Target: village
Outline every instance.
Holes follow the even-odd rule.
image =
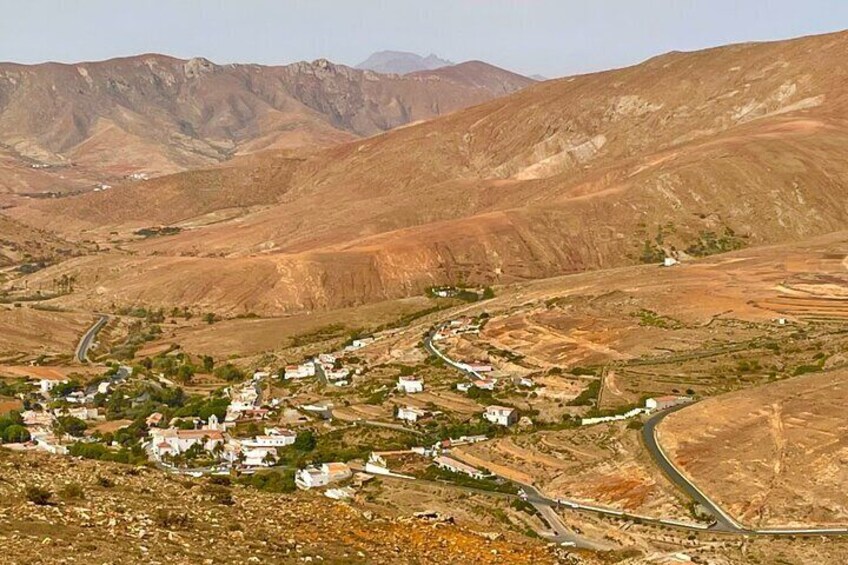
[[[242,477],[269,471],[285,472],[300,490],[323,488],[327,497],[339,499],[354,497],[355,488],[376,475],[411,480],[434,476],[427,468],[437,469],[442,481],[458,475],[476,481],[503,483],[503,479],[450,454],[453,448],[487,441],[494,436],[532,427],[534,422],[514,406],[488,402],[455,436],[442,436],[423,433],[445,414],[436,408],[413,401],[429,387],[419,374],[399,374],[390,393],[396,397],[391,421],[355,421],[351,423],[410,432],[414,441],[404,449],[381,450],[378,444],[365,456],[336,460],[310,455],[317,434],[351,425],[350,419],[335,420],[340,413],[330,401],[294,405],[268,393],[276,387],[314,382],[330,389],[351,386],[367,369],[355,354],[379,340],[380,335],[354,339],[338,350],[319,354],[273,372],[269,367],[254,371],[248,378],[225,387],[217,397],[194,402],[195,410],[151,410],[144,407],[168,406],[171,382],[161,374],[155,376],[157,388],[130,386],[151,378],[134,374],[132,366],[112,364],[103,376],[83,385],[69,378],[40,377],[27,380],[28,388],[17,393],[25,408],[11,423],[14,433],[4,433],[5,447],[16,450],[40,450],[59,455],[90,457],[154,465],[165,472],[195,476],[236,474]],[[485,319],[465,316],[433,326],[423,342],[425,350],[461,377],[454,387],[458,394],[491,396],[506,381],[518,389],[533,390],[537,383],[525,376],[510,378],[483,360],[453,360],[439,345],[450,339],[478,335]],[[644,405],[621,414],[581,419],[582,426],[636,417],[693,401],[688,397],[649,398]],[[132,418],[109,421],[115,406],[127,406]],[[403,469],[389,469],[394,459]],[[130,399],[128,391],[138,394]]]

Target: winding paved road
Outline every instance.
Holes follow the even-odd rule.
[[[101,315],[96,323],[88,329],[79,341],[75,354],[76,359],[81,363],[85,363],[88,362],[88,352],[94,340],[101,329],[105,326],[109,319],[108,316]]]
[[[691,403],[671,408],[657,413],[646,420],[642,430],[642,435],[645,445],[656,464],[673,483],[710,513],[715,521],[709,525],[670,519],[656,518],[629,513],[609,508],[585,504],[572,500],[547,498],[532,486],[518,483],[528,495],[527,499],[535,508],[537,504],[560,507],[649,524],[667,526],[694,532],[710,531],[749,536],[753,535],[772,536],[812,535],[835,536],[848,535],[848,528],[844,527],[775,528],[753,529],[747,528],[734,519],[684,475],[672,462],[664,452],[657,439],[656,428],[665,417],[674,412],[692,405]],[[424,339],[424,346],[427,351],[441,359],[470,378],[479,378],[479,375],[447,357],[433,344],[431,331]],[[591,547],[583,543],[597,544],[589,540],[580,539],[581,547]],[[577,543],[575,538],[568,539]]]
[[[785,536],[810,534],[823,535],[843,535],[848,534],[848,528],[821,528],[817,527],[803,528],[781,528],[749,529],[738,522],[702,491],[677,468],[659,444],[656,429],[665,417],[692,404],[684,404],[658,413],[647,420],[642,428],[642,436],[646,447],[657,465],[674,484],[704,508],[717,520],[711,530],[746,535],[758,535]]]
[[[426,335],[424,339],[424,347],[428,352],[437,357],[453,368],[461,372],[467,377],[473,381],[482,379],[482,376],[477,372],[462,364],[451,359],[437,348],[433,342],[433,336],[435,333],[441,326],[437,326],[434,330]]]

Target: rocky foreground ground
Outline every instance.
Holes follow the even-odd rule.
[[[156,470],[32,453],[23,454],[0,450],[0,561],[7,564],[83,563],[126,564],[324,563],[554,563],[557,558],[539,543],[520,545],[502,540],[491,540],[456,525],[436,524],[412,518],[385,518],[344,503],[337,503],[311,493],[272,494],[245,487],[212,485],[207,478],[197,479],[170,476]],[[46,504],[36,504],[34,486],[52,494]]]

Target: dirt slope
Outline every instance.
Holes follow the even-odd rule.
[[[0,469],[5,480],[1,482],[0,542],[6,563],[62,563],[72,554],[89,562],[122,564],[149,563],[188,564],[213,563],[231,564],[250,562],[292,563],[315,562],[364,564],[371,563],[427,564],[432,563],[556,563],[556,557],[538,544],[491,541],[460,526],[437,526],[411,518],[386,518],[359,504],[336,503],[315,493],[273,494],[242,487],[210,487],[207,481],[174,477],[155,470],[38,454],[19,454],[0,449]],[[27,486],[38,486],[51,492],[53,504],[40,507],[26,501],[24,493]],[[60,494],[69,483],[82,489],[83,498],[61,498]],[[232,495],[231,505],[214,502],[223,492]],[[112,486],[101,486],[107,478]]]
[[[185,60],[151,54],[92,63],[24,65],[0,63],[0,145],[14,160],[15,167],[0,177],[0,189],[30,192],[44,187],[37,177],[23,183],[34,170],[48,176],[65,190],[96,181],[113,180],[136,170],[156,175],[217,163],[236,155],[264,149],[330,145],[383,131],[418,120],[427,119],[515,91],[534,82],[530,79],[477,62],[457,66],[447,73],[436,70],[407,77],[382,75],[333,64],[325,60],[272,67],[256,65],[217,65],[203,58]],[[1,180],[10,175],[17,182]]]
[[[782,242],[843,229],[848,219],[848,163],[839,157],[848,151],[848,129],[845,121],[848,32],[773,43],[738,45],[690,53],[670,53],[630,68],[545,82],[508,96],[433,121],[306,155],[285,178],[262,177],[233,190],[239,193],[262,193],[266,207],[235,219],[135,245],[132,271],[157,282],[152,296],[165,303],[188,296],[231,307],[220,287],[199,288],[194,282],[212,269],[223,279],[238,277],[249,264],[266,274],[246,283],[281,310],[318,306],[342,306],[416,293],[436,282],[506,283],[590,269],[627,265],[681,251],[702,254],[773,242]],[[209,206],[186,206],[178,216],[147,193],[146,185],[31,205],[8,212],[42,227],[61,214],[64,231],[124,229],[207,214]],[[116,267],[125,257],[79,261],[70,266],[101,282],[123,269]],[[104,284],[103,300],[122,295]]]
[[[843,525],[848,517],[844,487],[846,476],[844,458],[848,452],[843,414],[848,388],[845,383],[845,370],[795,378],[710,399],[671,415],[659,427],[659,436],[663,446],[694,481],[742,523],[758,527],[772,527],[798,525]]]

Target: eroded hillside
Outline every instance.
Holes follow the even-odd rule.
[[[555,557],[537,545],[491,541],[458,526],[438,526],[414,519],[388,519],[352,506],[309,495],[276,495],[242,487],[230,488],[210,485],[208,480],[179,479],[151,469],[115,465],[34,454],[15,454],[0,448],[0,491],[3,495],[0,538],[6,563],[55,563],[74,555],[93,562],[126,563],[153,562],[181,564],[216,563],[270,562],[291,563],[316,560],[331,563],[555,563]],[[47,505],[37,505],[27,500],[26,489],[36,487],[50,495]]]
[[[77,273],[85,293],[77,299],[88,304],[146,301],[167,306],[190,300],[224,311],[251,309],[264,313],[351,305],[421,292],[427,285],[446,282],[505,283],[591,269],[711,254],[766,243],[788,241],[841,229],[845,225],[848,167],[840,157],[848,148],[844,54],[848,34],[842,33],[771,43],[738,45],[690,53],[671,53],[629,68],[553,81],[432,121],[304,156],[284,178],[268,175],[261,159],[239,173],[244,181],[226,184],[236,194],[263,194],[264,208],[201,228],[190,220],[210,213],[210,206],[191,200],[175,212],[156,197],[159,192],[140,185],[53,202],[29,203],[8,213],[42,227],[61,215],[64,233],[128,234],[139,227],[180,221],[185,228],[178,235],[127,244],[130,254],[72,260],[55,271]],[[180,176],[153,187],[182,194]],[[213,274],[216,285],[196,284]]]
[[[353,69],[324,60],[280,66],[218,65],[201,58],[186,60],[152,54],[91,63],[26,65],[0,64],[0,190],[7,192],[70,191],[102,181],[112,182],[130,173],[157,175],[218,163],[234,156],[263,150],[328,145],[370,135],[418,120],[427,119],[515,91],[534,82],[530,79],[478,62],[458,65],[446,74],[436,70],[403,77]]]

